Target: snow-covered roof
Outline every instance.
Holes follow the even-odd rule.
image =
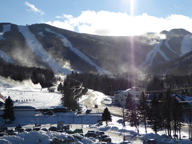
[[[192,96],[190,95],[174,94],[171,96],[174,97],[181,103],[188,103],[191,107],[192,105]]]
[[[35,109],[35,107],[29,106],[14,106],[14,109]]]

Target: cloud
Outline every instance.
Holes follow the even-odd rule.
[[[44,15],[44,11],[42,11],[38,9],[33,5],[27,2],[24,3],[24,4],[29,7],[31,8],[26,10],[31,11],[32,11],[36,13],[41,13],[39,14]]]
[[[59,28],[61,28],[69,30],[74,31],[74,26],[69,23],[69,21],[65,21],[63,22],[59,21],[55,21],[53,22],[50,21],[46,22],[47,24],[58,27]]]
[[[118,13],[105,11],[101,11],[97,12],[87,10],[89,11],[83,11],[79,16],[75,17],[71,15],[68,15],[64,14],[61,16],[57,16],[57,18],[63,18],[64,20],[49,22],[47,23],[54,26],[70,30],[78,30],[78,32],[82,33],[86,33],[99,35],[116,36],[121,36],[140,35],[149,32],[159,32],[163,30],[170,30],[176,28],[183,28],[191,32],[192,32],[192,18],[182,15],[173,14],[168,16],[164,18],[154,17],[156,16],[151,16],[146,13],[144,13],[140,15],[133,16],[129,15],[126,13]]]

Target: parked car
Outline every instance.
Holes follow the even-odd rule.
[[[86,114],[91,113],[92,109],[87,109],[86,112]]]
[[[3,124],[0,128],[0,130],[4,131],[5,132],[9,129],[5,126]]]
[[[48,129],[47,128],[43,128],[40,130],[46,131],[47,133]]]
[[[6,134],[7,133],[9,135],[16,135],[16,133],[11,129],[12,130],[7,130]]]
[[[83,133],[83,130],[81,129],[76,129],[75,128],[74,133]]]
[[[18,133],[21,133],[25,131],[23,128],[19,128],[17,129]]]
[[[43,112],[43,115],[53,115],[54,114],[52,110],[47,111]]]
[[[5,132],[0,132],[0,137],[4,136],[5,134]]]
[[[96,135],[95,131],[89,130],[85,135],[85,137],[94,137],[95,139]]]
[[[156,144],[156,142],[157,144],[156,139],[147,139],[143,141],[143,144]]]
[[[103,131],[96,131],[96,137],[98,137],[105,134]]]
[[[109,135],[102,135],[99,137],[99,141],[102,141],[110,143],[111,141],[111,137],[110,139]]]
[[[5,134],[4,130],[0,129],[0,136],[6,135]]]
[[[69,130],[69,125],[64,125],[63,128],[65,131],[68,130]]]
[[[36,126],[34,128],[33,126],[33,131],[39,131],[41,128],[42,127]]]
[[[74,132],[71,130],[66,130],[65,132],[69,134],[73,134]]]
[[[20,124],[19,124],[15,127],[15,131],[18,131],[18,129],[22,128]]]
[[[26,127],[25,131],[29,132],[33,130],[31,128],[27,128]]]
[[[49,128],[49,131],[57,131],[57,128],[54,126],[53,126]]]

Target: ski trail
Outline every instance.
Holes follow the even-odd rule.
[[[48,64],[52,69],[53,70],[57,73],[58,72],[63,72],[65,74],[70,74],[71,72],[70,70],[63,68],[54,60],[48,52],[44,49],[40,43],[30,31],[28,27],[26,26],[18,26],[19,30],[23,35],[25,38],[27,43],[33,51],[34,52],[39,56],[41,57],[44,62],[48,63]]]
[[[66,47],[68,47],[76,54],[84,60],[94,66],[96,67],[94,68],[96,68],[98,72],[106,73],[110,73],[109,72],[103,69],[97,65],[84,54],[76,48],[74,47],[73,46],[69,40],[67,38],[60,34],[56,33],[55,32],[50,30],[49,28],[44,29],[48,32],[53,33],[57,35],[57,37],[61,38],[61,39]]]

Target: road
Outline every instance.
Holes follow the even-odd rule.
[[[112,102],[107,103],[106,101],[105,104],[103,103],[104,99],[100,99],[98,93],[93,91],[88,91],[89,96],[90,95],[87,99],[82,102],[82,104],[86,106],[88,108],[92,109],[94,113],[95,112],[99,112],[102,113],[106,107],[107,107],[112,115],[120,116],[121,117],[123,116],[122,109],[117,107],[114,107],[110,106],[110,104]],[[119,142],[123,140],[123,134],[119,132],[115,132],[105,131],[106,134],[110,135],[110,138],[111,136],[113,142],[117,142],[117,141]],[[131,140],[132,144],[141,144],[143,143],[139,138],[131,136],[132,135],[126,135],[126,139]],[[93,130],[94,129],[84,128],[83,128],[85,132],[89,130]],[[95,104],[98,104],[99,102],[98,108],[95,108]],[[97,101],[100,100],[100,102]]]
[[[95,108],[95,104],[99,103],[97,102],[99,101],[97,100],[98,98],[99,100],[98,95],[96,92],[92,91],[88,91],[88,93],[90,96],[89,98],[84,101],[83,102],[82,104],[88,107],[89,109],[90,107],[93,111],[102,112],[103,112],[106,107],[108,108],[111,114],[118,116],[123,116],[123,113],[121,108],[119,108],[110,106],[109,107],[110,103],[109,101],[109,105],[105,105],[103,102],[103,99],[99,102],[101,104],[97,106],[99,107],[97,108]]]

